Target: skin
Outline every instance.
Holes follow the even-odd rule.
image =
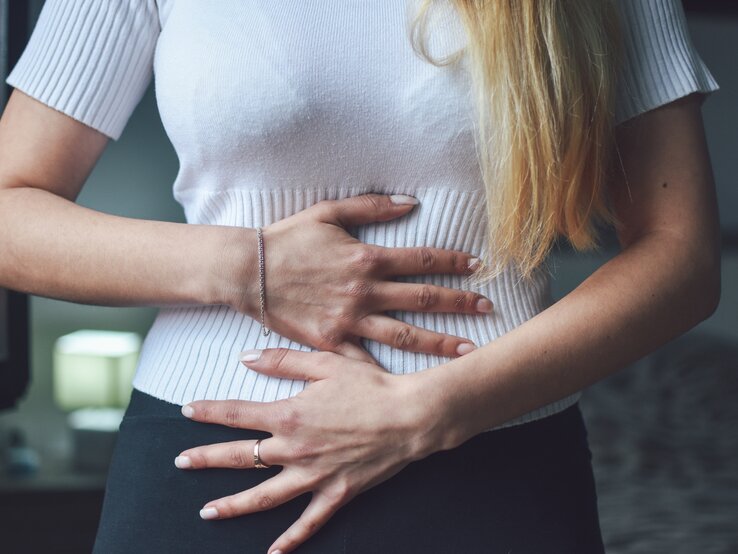
[[[76,205],[76,198],[110,138],[14,88],[0,120],[0,222],[0,286],[24,292],[82,303],[117,306],[150,305],[223,305],[260,319],[256,229],[229,226],[201,225],[143,220],[115,216]],[[492,311],[493,303],[478,293],[437,286],[391,281],[392,276],[439,273],[468,274],[475,258],[467,252],[430,248],[386,248],[362,243],[345,231],[343,227],[393,219],[407,215],[418,201],[408,196],[369,194],[341,200],[324,201],[264,228],[268,311],[267,326],[281,335],[306,345],[374,363],[374,359],[359,343],[365,337],[406,350],[456,357],[476,348],[468,339],[418,328],[381,313],[390,310],[478,314]]]
[[[564,298],[500,338],[448,363],[411,374],[393,375],[375,365],[329,352],[303,352],[286,349],[264,349],[257,361],[243,362],[250,368],[268,375],[309,380],[308,386],[296,396],[275,402],[229,401],[197,401],[183,407],[183,414],[196,421],[269,431],[273,435],[260,443],[262,462],[284,467],[280,473],[256,486],[207,503],[200,514],[206,519],[235,517],[277,506],[309,490],[313,498],[299,519],[275,540],[267,552],[291,552],[320,529],[338,509],[363,491],[390,478],[408,464],[438,451],[454,448],[479,433],[594,384],[695,326],[714,312],[720,299],[720,239],[716,195],[700,110],[702,96],[694,94],[643,114],[617,126],[617,143],[623,170],[608,184],[621,225],[616,229],[622,250]],[[184,470],[218,467],[253,469],[253,439],[198,447],[181,452],[174,463]],[[402,406],[387,418],[387,406]]]

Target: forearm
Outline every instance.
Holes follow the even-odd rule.
[[[226,304],[231,295],[246,292],[233,290],[232,278],[254,266],[256,251],[255,230],[245,228],[186,224],[125,218],[91,210],[47,191],[28,187],[0,189],[0,286],[33,294],[83,303],[119,306],[147,305],[206,304]],[[243,288],[251,286],[252,280],[248,279]]]
[[[570,294],[512,331],[473,352],[443,365],[416,374],[423,395],[432,395],[439,418],[435,425],[444,449],[452,448],[478,433],[585,388],[638,359],[691,328],[714,312],[719,296],[719,256],[696,245],[693,249],[677,237],[664,233],[653,233],[644,237],[602,266]]]

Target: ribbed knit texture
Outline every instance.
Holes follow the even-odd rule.
[[[31,37],[20,59],[7,78],[6,82],[44,103],[96,129],[117,140],[151,80],[153,54],[160,31],[155,0],[87,0],[82,2],[69,0],[47,0],[44,4]]]
[[[719,89],[718,85],[692,44],[680,0],[621,0],[618,4],[621,10],[622,19],[626,24],[623,35],[624,62],[617,93],[615,119],[618,123],[694,92],[710,93]]]
[[[283,398],[295,394],[305,386],[305,381],[272,378],[246,368],[236,360],[239,351],[249,348],[283,347],[312,350],[273,332],[267,338],[260,334],[260,322],[224,307],[162,309],[149,335],[157,338],[146,342],[136,382],[137,389],[155,391],[162,397],[181,403],[193,398],[242,398],[256,400]],[[421,207],[392,225],[381,223],[359,226],[355,236],[365,243],[404,247],[421,245],[481,252],[483,248],[483,234],[473,231],[483,226],[484,208],[482,193],[462,192],[447,187],[414,190]],[[515,284],[517,276],[510,272],[478,290],[495,301],[498,308],[494,314],[473,316],[462,314],[442,314],[411,312],[387,312],[412,324],[469,338],[479,345],[485,344],[523,323],[551,303],[547,276],[542,270],[531,285]],[[266,192],[259,190],[240,190],[208,195],[202,202],[199,222],[253,227],[265,225],[299,211],[322,199],[350,197],[367,191],[360,188],[334,188],[315,191],[288,189]],[[395,373],[408,373],[443,363],[449,359],[433,355],[409,352],[372,341],[366,341],[366,347],[384,367]],[[397,278],[402,281],[432,283],[455,288],[465,288],[463,276],[434,275]],[[564,404],[555,404],[549,411],[558,411]],[[223,368],[217,373],[211,368]]]
[[[267,225],[326,199],[338,199],[368,192],[413,194],[421,201],[407,217],[349,229],[360,241],[390,247],[428,246],[462,250],[478,256],[486,252],[484,194],[474,143],[475,127],[467,66],[434,67],[415,55],[408,41],[405,24],[415,5],[398,0],[291,0],[287,1],[227,0],[211,3],[194,0],[103,0],[97,1],[47,0],[25,51],[5,82],[117,140],[153,74],[161,118],[181,162],[173,190],[190,223],[254,227]],[[313,350],[272,332],[268,338],[261,335],[259,322],[223,306],[162,308],[145,340],[134,383],[137,389],[178,405],[192,400],[236,398],[267,401],[294,396],[307,385],[304,381],[269,377],[244,367],[236,358],[242,349],[276,347]],[[690,42],[678,0],[622,1],[626,54],[616,113],[618,122],[690,93],[717,91],[717,85]],[[417,326],[466,337],[482,347],[523,323],[551,305],[549,275],[542,267],[531,282],[522,281],[512,269],[477,290],[494,301],[494,313],[486,315],[397,312],[389,314]],[[408,352],[365,339],[364,345],[388,371],[402,375],[445,363],[447,358]],[[451,10],[444,10],[431,28],[431,52],[440,57],[464,45],[463,29]],[[581,391],[498,426],[506,427],[550,415],[576,402]],[[462,289],[473,288],[460,276],[435,275],[398,278]]]

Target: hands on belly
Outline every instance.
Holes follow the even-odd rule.
[[[203,519],[231,518],[270,509],[312,490],[311,501],[297,520],[269,547],[268,554],[291,552],[315,533],[344,505],[361,492],[390,478],[414,460],[423,458],[437,449],[442,416],[415,387],[417,374],[398,375],[385,371],[376,365],[329,352],[306,352],[284,348],[245,351],[241,359],[250,368],[268,375],[308,380],[309,384],[297,396],[270,402],[237,400],[195,401],[183,406],[182,413],[193,420],[239,428],[266,430],[273,435],[261,441],[259,454],[262,464],[283,466],[280,473],[251,488],[207,503],[199,513]],[[175,460],[176,467],[188,470],[207,468],[255,468],[254,439],[200,446],[183,451]]]
[[[357,359],[377,363],[359,342],[362,337],[405,350],[455,358],[476,348],[469,339],[420,328],[398,320],[383,313],[389,311],[446,312],[468,314],[490,313],[493,308],[492,302],[478,293],[429,284],[393,281],[394,276],[432,274],[470,275],[476,268],[477,258],[466,252],[427,247],[386,247],[364,243],[347,233],[346,227],[393,220],[410,212],[418,200],[404,195],[365,194],[339,200],[325,200],[263,228],[265,268],[265,306],[267,327],[294,341],[321,350],[334,351]],[[249,260],[237,266],[236,275],[227,275],[229,284],[228,305],[239,311],[260,319],[260,308],[255,229],[247,229],[249,237],[240,235],[235,257]],[[248,255],[237,252],[247,246]]]
[[[413,461],[425,457],[437,449],[440,417],[418,391],[411,375],[396,375],[384,370],[360,344],[361,336],[406,350],[455,357],[471,351],[476,347],[467,339],[415,327],[381,313],[390,310],[469,313],[490,313],[493,303],[477,293],[432,285],[390,281],[391,276],[436,273],[467,275],[474,271],[476,259],[468,253],[434,248],[389,248],[365,244],[348,234],[344,227],[390,220],[408,213],[417,200],[403,195],[366,194],[342,200],[323,201],[263,229],[266,277],[267,326],[284,336],[323,351],[309,352],[280,348],[250,351],[241,360],[250,368],[268,375],[306,380],[310,383],[294,397],[271,402],[237,400],[195,401],[183,407],[183,414],[197,421],[267,431],[273,435],[260,443],[260,456],[265,464],[283,466],[282,472],[252,488],[205,504],[200,515],[205,519],[230,518],[275,507],[311,490],[312,500],[299,518],[271,546],[268,553],[293,551],[325,524],[339,508],[359,493],[386,480]],[[174,463],[183,470],[219,467],[251,469],[255,468],[254,439],[196,447],[182,452]],[[235,290],[231,305],[242,312],[259,313],[258,287]],[[244,268],[243,281],[253,280],[253,268]]]

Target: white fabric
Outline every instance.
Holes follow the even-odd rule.
[[[117,140],[153,75],[161,118],[181,164],[172,188],[190,223],[261,227],[327,198],[342,198],[368,192],[414,194],[421,202],[409,215],[390,222],[362,226],[351,231],[363,242],[388,246],[428,246],[458,249],[478,255],[485,251],[484,195],[474,144],[474,123],[470,86],[465,66],[437,67],[423,61],[411,49],[405,25],[409,13],[403,0],[220,0],[214,3],[197,0],[47,0],[25,51],[5,82]],[[224,306],[162,308],[145,340],[134,383],[137,389],[178,405],[192,400],[236,398],[267,401],[293,396],[305,387],[305,381],[269,377],[244,367],[236,357],[241,350],[276,346],[313,350],[273,333],[267,338],[261,336],[259,323]],[[615,114],[618,122],[695,91],[710,92],[719,88],[689,41],[679,0],[622,1],[627,59]],[[423,327],[467,337],[481,346],[505,334],[552,304],[548,274],[542,268],[528,285],[511,270],[479,290],[495,303],[494,314],[468,315],[395,312],[397,318]],[[411,373],[446,362],[447,358],[404,351],[367,340],[365,345],[384,367],[395,373]],[[466,42],[462,28],[449,9],[432,30],[432,53],[451,53]],[[499,426],[504,427],[548,416],[575,403],[581,391]],[[401,280],[470,289],[459,276],[412,276]]]

